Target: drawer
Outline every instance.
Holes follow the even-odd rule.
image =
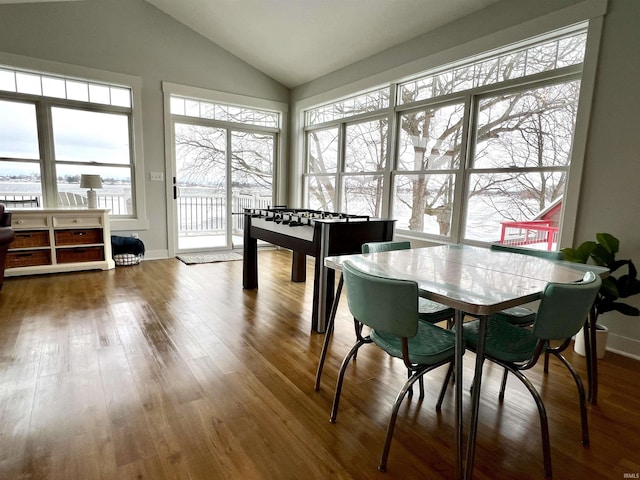
[[[57,263],[69,263],[103,261],[104,259],[104,251],[102,247],[89,247],[85,248],[74,248],[56,249],[56,257]]]
[[[37,250],[35,251],[18,251],[20,252],[10,251],[7,253],[6,268],[28,267],[30,266],[51,265],[51,257],[50,250]]]
[[[86,209],[82,215],[53,215],[53,228],[82,228],[93,227],[102,228],[103,224],[102,220],[103,218],[101,214],[86,214]]]
[[[43,247],[50,246],[49,231],[29,231],[15,230],[15,238],[8,248],[12,249]]]
[[[12,218],[12,226],[15,230],[19,230],[37,228],[49,228],[49,217],[43,214],[37,214],[33,215],[20,213],[19,217],[15,212]]]
[[[56,246],[98,244],[103,243],[103,229],[70,229],[68,230],[56,230],[54,233]]]

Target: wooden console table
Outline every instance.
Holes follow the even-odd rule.
[[[107,270],[115,267],[112,255],[108,209],[67,208],[63,209],[12,209],[12,227],[17,235],[9,247],[5,273],[5,277],[97,269]]]

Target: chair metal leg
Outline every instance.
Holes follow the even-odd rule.
[[[544,358],[544,373],[548,373],[549,369],[549,352],[547,351],[545,351]]]
[[[363,324],[354,319],[354,326],[355,334],[356,338],[361,338],[362,331],[363,329]],[[357,351],[356,351],[353,358],[355,361],[357,358]]]
[[[420,393],[419,399],[423,399],[425,395],[424,384],[424,380],[421,376],[418,381],[419,385],[419,389]],[[413,386],[411,386],[408,392],[410,398],[413,394]],[[410,378],[412,374],[412,370],[408,370],[408,378]]]
[[[322,372],[327,353],[330,340],[333,333],[335,319],[343,285],[344,281],[341,274],[339,281],[327,325],[322,349],[317,370],[314,390],[319,392]]]
[[[388,425],[382,454],[378,470],[382,471],[386,471],[387,463],[389,452],[399,408],[408,391],[412,389],[413,384],[418,380],[422,380],[422,376],[429,369],[425,369],[413,373],[409,378],[398,394],[394,403]]]
[[[508,374],[508,371],[505,367],[503,374],[500,390],[499,395],[499,401],[503,403],[506,386]]]
[[[453,375],[454,369],[454,362],[451,362],[450,364],[442,386],[436,406],[436,411],[441,411],[442,403],[448,387],[449,382],[450,382]]]
[[[583,383],[575,368],[568,362],[564,356],[558,353],[553,353],[567,368],[573,377],[577,387],[579,398],[581,418],[582,438],[582,444],[589,447],[589,438],[588,421],[586,405],[586,397]]]
[[[346,369],[350,362],[352,357],[354,356],[360,347],[366,343],[371,343],[371,341],[368,337],[360,340],[355,344],[345,357],[341,365],[336,386],[336,387],[330,420],[331,423],[335,423],[336,421],[342,386]]]
[[[420,376],[418,381],[419,381],[420,396],[419,397],[421,400],[424,399],[425,393],[424,384],[424,380],[423,376]]]
[[[548,422],[545,406],[539,394],[531,382],[519,371],[501,364],[516,376],[525,386],[531,394],[535,402],[539,412],[541,430],[543,453],[543,458],[545,474],[545,478],[552,478],[551,458]]]

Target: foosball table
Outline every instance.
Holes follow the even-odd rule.
[[[244,210],[243,289],[258,289],[258,266],[257,241],[261,240],[293,251],[292,259],[291,280],[295,282],[304,282],[306,278],[306,255],[315,257],[312,321],[312,329],[319,332],[324,332],[335,293],[335,271],[324,266],[324,257],[336,255],[361,253],[362,243],[393,240],[394,220],[377,219],[364,216],[305,209],[292,209],[281,206],[267,208],[252,208]]]

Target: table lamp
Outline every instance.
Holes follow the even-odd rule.
[[[102,183],[100,175],[82,174],[80,184],[80,188],[88,188],[87,194],[88,200],[88,208],[97,208],[97,202],[96,193],[93,189],[102,189]]]

